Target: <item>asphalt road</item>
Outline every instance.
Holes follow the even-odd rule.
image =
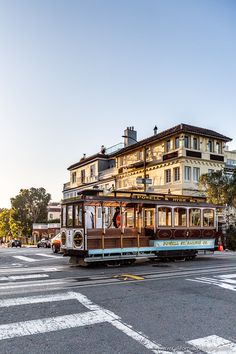
[[[214,353],[227,354],[236,353],[235,311],[236,305],[236,254],[232,252],[222,252],[211,255],[199,255],[195,261],[181,262],[146,262],[124,267],[107,267],[102,265],[85,268],[70,266],[67,258],[59,254],[53,254],[50,249],[24,248],[20,249],[0,248],[0,353],[28,354],[57,353],[101,354],[122,353],[126,354],[165,353]]]

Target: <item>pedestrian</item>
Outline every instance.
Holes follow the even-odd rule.
[[[120,226],[120,207],[116,207],[116,209],[114,210],[116,210],[112,219],[113,224],[115,228],[119,228]]]

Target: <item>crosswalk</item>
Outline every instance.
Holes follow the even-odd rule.
[[[46,254],[40,253],[35,253],[36,259],[34,256],[34,258],[27,256],[20,256],[22,255],[12,256],[12,257],[18,260],[20,260],[26,262],[30,262],[30,263],[34,262],[38,262],[42,261],[42,257],[45,258],[47,258],[49,260],[53,258],[54,259],[61,260],[64,258],[59,256]]]
[[[27,319],[18,322],[4,323],[0,325],[0,348],[2,340],[12,340],[19,337],[32,336],[43,334],[47,336],[52,332],[57,332],[63,330],[71,331],[71,329],[91,326],[95,326],[99,324],[106,323],[130,338],[144,348],[151,353],[160,354],[192,354],[198,352],[210,354],[236,354],[236,343],[221,337],[214,334],[201,338],[197,338],[188,340],[183,343],[184,352],[174,348],[170,350],[154,340],[123,321],[122,318],[115,313],[100,306],[91,301],[88,297],[80,293],[72,291],[67,292],[33,296],[21,297],[0,300],[0,309],[7,311],[12,307],[19,308],[23,306],[29,306],[37,304],[61,302],[65,302],[74,301],[74,313],[34,319]],[[65,335],[63,341],[65,346],[66,337]],[[80,308],[75,304],[79,302]],[[81,306],[86,309],[81,311]]]
[[[216,286],[229,290],[236,291],[236,273],[233,273],[229,274],[217,275],[210,277],[197,277],[193,279],[186,279],[189,281],[201,283]]]

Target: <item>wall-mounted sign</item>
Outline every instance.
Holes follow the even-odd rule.
[[[144,179],[146,178],[137,178],[136,181],[137,184],[146,184],[144,183],[148,184],[152,184],[152,179],[148,178]]]

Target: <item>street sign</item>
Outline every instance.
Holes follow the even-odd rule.
[[[139,184],[152,184],[152,179],[148,178],[144,179],[146,178],[136,178],[136,183]]]

